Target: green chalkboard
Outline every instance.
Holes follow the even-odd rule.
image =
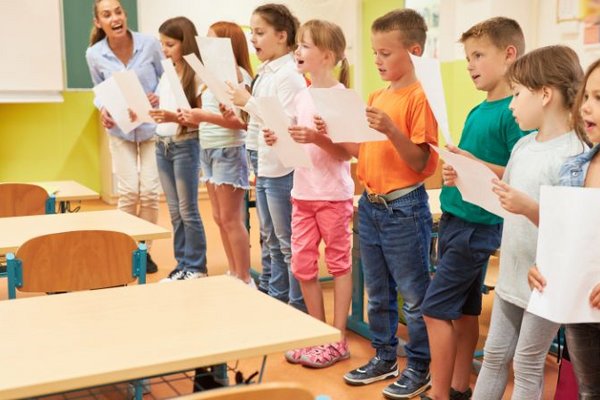
[[[67,89],[73,89],[92,88],[93,86],[85,58],[85,52],[88,46],[90,33],[92,25],[93,9],[94,0],[63,0],[64,45],[66,62],[67,78]],[[137,30],[137,0],[121,0],[121,3],[127,12],[129,29],[133,30]]]

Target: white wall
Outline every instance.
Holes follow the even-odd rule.
[[[241,25],[248,25],[253,10],[259,5],[268,2],[259,0],[168,0],[138,0],[139,31],[157,35],[159,25],[169,18],[182,15],[187,17],[193,21],[200,35],[205,35],[210,25],[220,20],[225,20],[235,22]],[[345,34],[348,46],[347,51],[347,56],[350,63],[358,67],[357,59],[358,25],[360,8],[358,0],[285,0],[280,2],[286,4],[298,18],[302,22],[312,18],[322,18],[327,19],[340,25]]]

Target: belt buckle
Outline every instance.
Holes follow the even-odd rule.
[[[369,202],[378,204],[382,203],[382,199],[380,195],[373,193],[368,193],[367,196]]]

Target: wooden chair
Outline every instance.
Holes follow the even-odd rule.
[[[28,240],[19,248],[15,254],[9,253],[7,257],[8,286],[9,298],[16,298],[16,289],[22,292],[65,292],[104,288],[125,285],[136,280],[142,284],[146,281],[146,244],[139,245],[129,236],[121,232],[90,230],[83,230],[45,235]]]
[[[46,190],[40,186],[34,184],[18,183],[0,183],[0,217],[12,217],[21,216],[38,215],[54,213],[55,202],[53,196],[49,196]]]
[[[177,399],[184,400],[314,400],[314,397],[309,390],[297,383],[283,383],[275,382],[262,384],[244,385],[212,390],[180,397]]]

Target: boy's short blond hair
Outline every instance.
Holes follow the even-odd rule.
[[[428,29],[424,19],[419,13],[411,9],[398,9],[389,12],[375,20],[371,27],[372,33],[398,31],[402,34],[402,41],[405,47],[417,44],[424,50],[426,38],[426,33]]]
[[[504,17],[494,17],[481,22],[473,26],[461,35],[460,42],[464,44],[469,39],[473,38],[478,39],[486,37],[500,50],[504,50],[509,46],[514,46],[517,51],[517,57],[523,55],[525,51],[525,39],[521,28],[517,21]]]

